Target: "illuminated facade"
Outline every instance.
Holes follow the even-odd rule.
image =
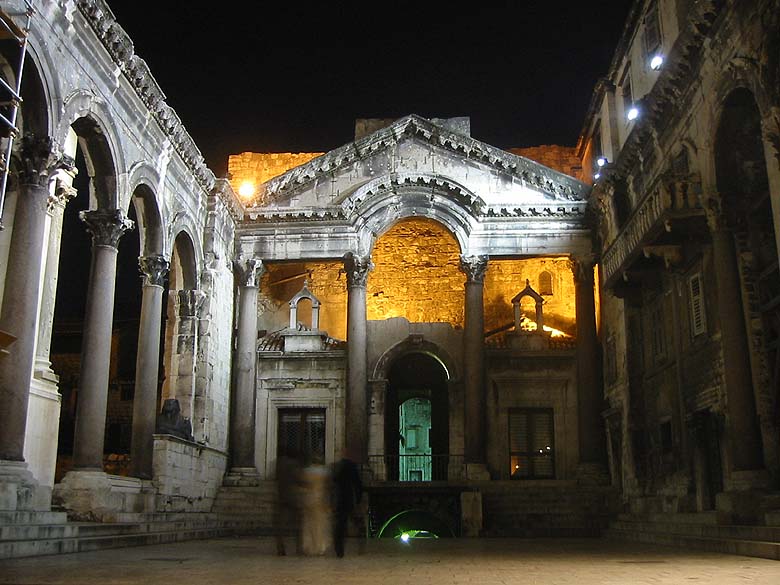
[[[413,506],[435,525],[457,535],[593,535],[603,530],[620,501],[634,514],[668,513],[779,525],[778,484],[777,302],[778,110],[778,1],[741,2],[637,0],[608,76],[596,89],[579,145],[504,151],[471,137],[469,118],[357,120],[354,141],[326,153],[244,153],[230,158],[230,179],[216,179],[104,0],[42,2],[30,32],[21,110],[0,239],[0,511],[46,513],[54,502],[74,518],[111,521],[161,513],[212,513],[238,527],[268,527],[277,460],[285,452],[313,464],[332,464],[345,450],[361,464],[376,525]],[[14,82],[15,45],[0,44],[4,78]],[[118,324],[113,317],[127,291],[136,303],[134,318]],[[23,0],[4,3],[2,17],[13,20],[24,14]],[[61,316],[75,306],[84,306],[74,327]],[[83,234],[82,221],[90,237],[84,252],[74,247]],[[118,454],[127,465],[118,476],[112,458]],[[115,434],[130,452],[112,452]]]

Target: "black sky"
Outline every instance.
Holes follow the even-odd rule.
[[[609,0],[573,3],[567,1],[436,3],[416,2],[336,2],[304,4],[278,0],[278,5],[266,2],[195,3],[170,0],[109,1],[118,21],[134,40],[136,53],[147,61],[157,81],[203,153],[209,166],[220,176],[225,173],[228,155],[244,151],[326,151],[351,141],[356,117],[392,118],[414,113],[427,117],[470,116],[473,137],[503,148],[555,143],[575,145],[596,80],[606,73],[632,0]]]

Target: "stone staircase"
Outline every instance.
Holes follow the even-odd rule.
[[[735,525],[722,523],[725,518],[716,512],[703,513],[662,513],[640,516],[621,514],[610,526],[604,535],[608,538],[702,550],[706,551],[749,556],[780,560],[780,526]]]
[[[68,522],[65,512],[0,512],[0,559],[91,551],[103,549],[175,542],[254,532],[256,525],[251,518],[225,517],[212,513],[173,513],[117,514],[114,522],[109,523],[87,522]]]
[[[261,481],[259,486],[222,486],[218,492],[212,508],[212,513],[221,518],[239,520],[251,526],[255,532],[271,534],[276,498],[276,481]]]
[[[491,482],[482,487],[483,535],[499,537],[579,537],[600,536],[617,512],[617,493],[611,488],[579,486],[575,481],[514,481],[510,482]]]

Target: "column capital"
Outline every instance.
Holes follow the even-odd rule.
[[[594,280],[593,270],[597,262],[595,253],[584,253],[582,254],[572,254],[569,259],[569,265],[574,277],[575,283],[586,282],[593,282]]]
[[[466,274],[467,279],[467,283],[483,283],[485,274],[488,267],[488,255],[460,255],[459,269]]]
[[[162,255],[157,254],[153,255],[139,257],[139,269],[144,281],[144,285],[153,285],[162,287],[169,271],[169,261]]]
[[[124,233],[134,227],[134,222],[128,218],[122,210],[116,209],[103,210],[102,208],[97,210],[81,211],[79,214],[80,219],[86,224],[86,229],[92,236],[92,242],[94,246],[110,247],[116,249],[118,246],[118,241]]]
[[[373,270],[374,266],[369,255],[363,256],[356,255],[352,252],[348,252],[344,257],[344,264],[347,277],[348,285],[353,286],[366,287],[369,272]]]
[[[77,189],[58,180],[53,193],[50,193],[47,202],[47,211],[50,213],[54,213],[56,209],[64,209],[70,199],[74,198],[77,194]]]
[[[260,279],[265,270],[262,260],[260,258],[240,256],[233,261],[233,268],[240,287],[258,287]]]
[[[59,146],[50,136],[38,136],[32,133],[25,133],[22,137],[15,155],[15,169],[20,184],[29,185],[46,186],[50,177],[58,170],[65,169],[71,172],[75,169],[75,161],[70,157],[63,154]]]

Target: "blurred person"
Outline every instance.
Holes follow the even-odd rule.
[[[293,452],[280,454],[277,460],[277,497],[273,520],[276,542],[277,554],[281,556],[286,555],[285,542],[285,536],[291,533],[294,537],[296,553],[301,553],[299,498],[301,483],[301,467],[297,457]]]
[[[330,511],[329,486],[331,479],[329,471],[321,461],[317,461],[303,468],[301,479],[302,484],[300,513],[301,525],[301,552],[306,555],[323,555],[330,546]]]
[[[358,517],[361,510],[360,505],[362,498],[363,487],[358,467],[354,460],[352,453],[345,451],[341,459],[336,463],[333,476],[334,496],[334,521],[333,534],[335,551],[338,557],[344,557],[345,541],[348,522],[351,520],[357,524],[361,538],[360,549],[362,553],[365,545],[365,529],[362,519]]]

